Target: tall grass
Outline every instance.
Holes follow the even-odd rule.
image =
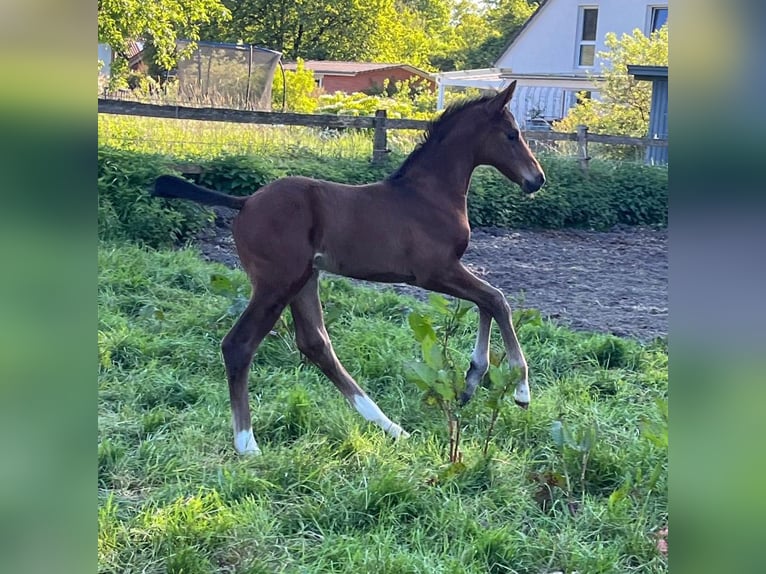
[[[372,155],[372,130],[352,129],[322,129],[298,126],[275,126],[251,124],[235,124],[216,122],[98,114],[98,136],[100,145],[137,152],[160,153],[180,158],[206,158],[219,156],[223,154],[245,154],[295,156],[307,152],[332,158],[362,158],[369,159]],[[409,153],[419,139],[419,132],[398,130],[389,134],[389,147],[398,153]]]
[[[283,157],[299,157],[303,154],[319,155],[331,158],[346,158],[369,159],[372,155],[372,129],[327,129],[300,126],[245,124],[105,114],[98,114],[98,136],[100,145],[125,150],[146,153],[158,153],[191,159],[208,158],[228,154],[273,155]],[[601,159],[619,157],[622,161],[643,163],[645,151],[641,146],[621,146],[591,143],[589,149],[592,158]],[[421,139],[423,133],[418,130],[388,130],[387,135],[387,147],[397,156],[407,156]],[[578,156],[577,143],[528,140],[533,153],[573,158]]]
[[[577,571],[584,573],[667,571],[666,559],[657,549],[653,533],[667,524],[667,449],[657,437],[663,433],[662,405],[667,392],[666,346],[572,332],[548,322],[520,327],[519,335],[530,366],[533,400],[530,409],[504,408],[495,426],[496,447],[486,459],[481,453],[488,420],[481,406],[488,392],[482,388],[463,412],[464,470],[451,473],[445,464],[448,445],[441,413],[421,404],[419,390],[403,379],[402,363],[418,354],[407,324],[407,314],[421,303],[389,293],[356,288],[340,278],[322,282],[328,326],[339,357],[386,413],[413,434],[396,444],[356,414],[320,372],[302,360],[289,334],[289,317],[262,344],[252,368],[250,390],[255,433],[265,453],[259,458],[239,458],[233,451],[227,391],[218,343],[235,319],[231,294],[218,291],[210,275],[225,275],[234,289],[248,290],[243,273],[200,261],[194,251],[160,252],[103,243],[99,249],[99,572],[278,572],[475,573]],[[557,479],[565,470],[580,477],[579,457],[559,448],[550,432],[554,421],[564,421],[575,433],[597,422],[598,435],[582,477],[567,490]],[[472,311],[463,320],[453,341],[466,367],[478,319]]]

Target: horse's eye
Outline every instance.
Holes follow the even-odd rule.
[[[514,141],[518,140],[519,135],[518,131],[515,130],[508,133],[507,136],[509,140]]]

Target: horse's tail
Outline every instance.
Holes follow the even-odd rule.
[[[170,175],[163,175],[158,177],[150,194],[156,197],[175,198],[181,198],[190,200],[207,205],[215,205],[224,206],[238,210],[242,209],[248,197],[238,197],[212,190],[190,182],[182,178]]]

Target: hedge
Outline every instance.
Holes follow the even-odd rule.
[[[617,224],[667,226],[668,169],[627,162],[592,161],[588,174],[584,175],[575,159],[541,155],[540,159],[547,176],[547,185],[533,197],[527,196],[492,168],[479,167],[472,178],[468,201],[468,216],[472,226],[552,229],[569,227],[604,230]],[[154,179],[160,174],[173,172],[173,158],[100,147],[98,153],[99,234],[102,239],[127,239],[155,247],[168,245],[191,236],[210,222],[212,212],[189,202],[150,198],[148,192]],[[204,185],[233,195],[248,195],[270,181],[286,175],[301,175],[352,184],[368,183],[384,178],[404,158],[394,157],[385,165],[373,165],[366,160],[337,158],[330,159],[309,155],[301,157],[222,156],[211,160],[198,160],[204,170],[198,181]]]

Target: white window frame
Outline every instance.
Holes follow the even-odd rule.
[[[668,5],[667,4],[663,5],[649,5],[647,8],[647,18],[645,30],[646,37],[651,36],[654,19],[654,15],[656,10],[663,9],[668,10]],[[669,17],[669,11],[668,13],[668,19]]]
[[[598,38],[598,29],[599,5],[582,5],[578,7],[578,20],[575,53],[575,67],[581,69],[592,69],[596,64],[596,46]],[[586,10],[595,10],[597,14],[597,28],[595,40],[582,40],[584,29],[584,14]],[[593,45],[594,49],[594,60],[592,65],[582,65],[580,62],[581,46]]]

